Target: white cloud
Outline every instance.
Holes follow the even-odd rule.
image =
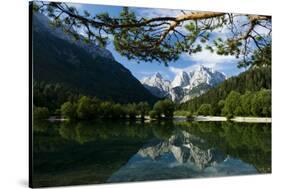
[[[228,62],[232,61],[236,59],[235,56],[228,55],[228,56],[219,55],[215,53],[211,53],[210,51],[206,50],[204,50],[204,51],[196,53],[188,57],[191,59],[191,60],[197,63],[205,65],[209,67],[213,67],[214,68],[218,65],[224,64]],[[186,56],[188,56],[187,54]]]
[[[162,71],[158,70],[156,71],[141,71],[135,72],[140,75],[140,80],[142,80],[146,78],[156,74],[157,72],[161,74],[163,77],[163,78],[170,79],[170,77],[167,73],[167,72]]]
[[[227,70],[228,65],[229,66],[233,67],[233,64],[236,59],[234,56],[225,56],[217,55],[216,53],[212,53],[206,50],[192,55],[191,56],[186,54],[181,57],[187,61],[189,61],[193,63],[189,66],[182,68],[178,68],[170,66],[169,69],[172,73],[177,74],[182,71],[189,72],[198,69],[199,66],[202,65],[209,68],[214,68],[212,69],[220,71],[222,72],[223,70]]]
[[[181,11],[182,10],[166,9],[162,9],[146,8],[144,9],[140,8],[142,9],[137,9],[137,16],[143,17],[144,16],[150,18],[156,17],[171,16],[177,16],[183,14]]]
[[[198,68],[199,65],[195,64],[184,68],[178,68],[171,66],[169,67],[169,71],[170,71],[176,75],[177,75],[181,72],[183,71],[188,72],[190,72]]]

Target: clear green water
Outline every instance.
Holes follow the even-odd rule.
[[[108,122],[98,121],[94,122],[64,122],[60,123],[40,122],[35,122],[33,128],[34,133],[33,148],[33,187],[104,183],[172,179],[226,176],[271,173],[271,124],[259,124],[220,122],[172,122],[150,123],[112,121]]]

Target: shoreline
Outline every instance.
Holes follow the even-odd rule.
[[[194,116],[194,117],[190,119],[192,121],[204,122],[204,121],[208,122],[209,121],[226,121],[241,122],[258,123],[270,123],[272,122],[272,118],[270,117],[243,117],[239,116],[232,118],[228,120],[226,117],[220,116]],[[185,117],[183,116],[182,116],[174,116],[174,120],[179,121],[189,120]]]
[[[194,116],[191,118],[187,118],[184,116],[174,116],[172,120],[171,118],[172,121],[187,122],[191,121],[204,122],[215,122],[230,121],[237,122],[256,123],[272,123],[272,118],[270,117],[243,117],[239,116],[232,118],[228,120],[226,117],[220,116]],[[47,120],[51,122],[63,121],[67,121],[70,119],[59,117],[60,118],[56,117],[53,116],[47,119]],[[144,122],[157,121],[157,119],[153,119],[148,116],[145,116],[144,120],[143,120]],[[142,120],[138,117],[134,120],[136,121],[140,121]]]

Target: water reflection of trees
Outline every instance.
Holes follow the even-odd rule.
[[[203,146],[201,145],[202,150],[203,149],[212,147],[218,149],[231,156],[242,160],[255,166],[259,172],[271,172],[271,126],[267,124],[260,124],[256,123],[252,124],[246,123],[220,122],[174,122],[154,122],[150,123],[136,122],[128,122],[124,121],[120,122],[109,122],[96,121],[94,122],[66,122],[58,123],[39,122],[34,125],[34,152],[52,152],[59,151],[64,148],[75,145],[84,145],[90,142],[99,143],[110,141],[115,142],[132,143],[142,141],[143,143],[152,138],[156,138],[160,140],[167,140],[178,130],[184,130],[200,138],[205,141]]]
[[[270,124],[253,123],[249,124],[249,123],[217,122],[199,122],[195,123],[177,123],[177,125],[185,129],[195,135],[207,141],[208,144],[213,146],[222,150],[227,154],[240,159],[253,165],[257,168],[258,171],[264,173],[271,172],[271,128]]]
[[[122,137],[127,139],[132,138],[144,138],[148,137],[149,134],[148,129],[141,124],[133,124],[129,122],[116,122],[118,123],[110,122],[79,122],[75,123],[69,122],[65,122],[67,123],[62,123],[60,126],[59,132],[62,137],[68,140],[73,140],[81,144],[92,141],[100,140],[104,140],[118,138]]]
[[[35,121],[33,124],[33,148],[34,158],[36,158],[36,154],[39,152],[54,152],[58,151],[63,148],[65,148],[68,144],[69,146],[69,142],[64,139],[58,134],[59,124],[53,123],[51,123],[47,121]]]
[[[148,127],[143,126],[141,123],[137,124],[133,124],[128,122],[120,123],[101,123],[97,122],[93,123],[81,123],[65,122],[59,124],[51,123],[47,129],[34,129],[34,137],[37,148],[34,152],[34,160],[33,164],[34,170],[34,186],[52,186],[97,183],[105,183],[109,176],[127,162],[129,158],[133,156],[143,144],[147,140],[146,137],[149,136]],[[42,128],[38,124],[36,127]],[[49,149],[51,145],[52,150]]]
[[[159,139],[168,139],[172,134],[174,129],[173,122],[157,122],[153,123],[133,122],[126,121],[121,122],[117,122],[105,121],[107,122],[99,121],[94,122],[65,122],[60,125],[59,129],[59,133],[64,139],[71,140],[75,141],[81,144],[92,141],[100,140],[104,140],[118,138],[123,138],[127,140],[134,138],[144,139],[150,137],[155,137]]]

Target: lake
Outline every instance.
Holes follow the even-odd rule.
[[[244,123],[222,122],[175,122],[170,121],[149,123],[122,121],[69,122],[43,122],[34,122],[33,129],[33,187],[72,185],[139,181],[173,179],[229,176],[271,173],[271,123]]]

